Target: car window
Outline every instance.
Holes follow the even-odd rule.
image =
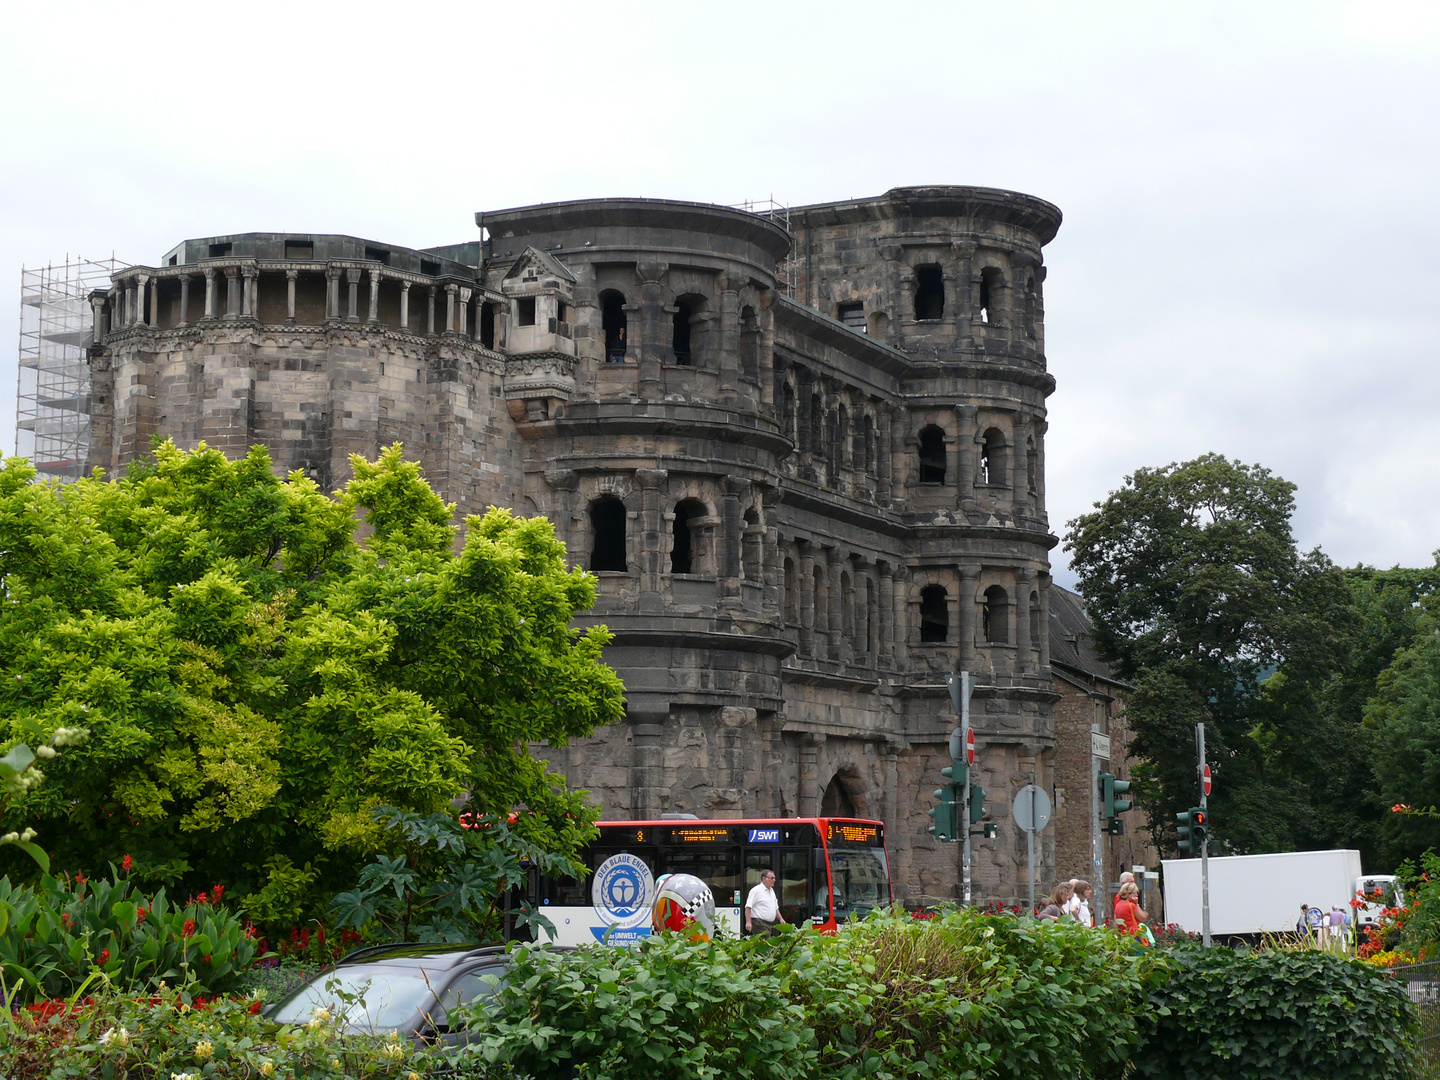
[[[506,966],[502,964],[492,964],[462,973],[446,989],[441,998],[441,1009],[434,1018],[436,1026],[445,1026],[447,1012],[459,1006],[492,996],[497,991],[506,971]]]
[[[307,1022],[317,1009],[327,1009],[353,1029],[373,1033],[394,1030],[413,1030],[422,1013],[433,1011],[434,993],[431,976],[419,968],[373,965],[355,965],[324,973],[280,1002],[270,1016],[278,1023],[298,1024]]]

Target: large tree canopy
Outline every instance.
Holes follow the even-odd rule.
[[[130,853],[143,874],[171,882],[225,881],[252,890],[301,866],[348,884],[356,859],[383,843],[369,810],[379,804],[429,814],[467,792],[477,812],[527,809],[515,827],[552,851],[572,848],[594,817],[582,798],[526,751],[528,742],[560,745],[623,716],[623,686],[600,658],[607,631],[572,629],[571,616],[594,603],[593,578],[565,566],[563,548],[544,519],[521,520],[497,508],[468,521],[459,551],[451,512],[394,445],[372,463],[353,457],[354,479],[332,499],[299,473],[278,479],[262,447],[236,463],[203,446],[189,454],[167,442],[113,483],[97,477],[69,485],[38,483],[27,461],[9,458],[0,469],[0,746],[43,742],[59,727],[84,727],[91,736],[50,763],[46,784],[16,800],[0,830],[32,827],[61,868],[95,870]]]
[[[1186,463],[1138,471],[1093,511],[1069,523],[1067,544],[1102,655],[1135,687],[1126,707],[1134,738],[1130,750],[1143,759],[1137,791],[1159,846],[1173,850],[1173,815],[1198,799],[1193,727],[1204,721],[1217,788],[1211,802],[1217,832],[1237,851],[1283,850],[1294,847],[1315,810],[1314,776],[1296,763],[1348,752],[1329,733],[1308,729],[1303,718],[1262,707],[1262,684],[1275,667],[1289,660],[1329,670],[1342,664],[1352,613],[1343,577],[1320,552],[1298,553],[1290,530],[1294,486],[1259,466],[1248,466],[1211,454]]]

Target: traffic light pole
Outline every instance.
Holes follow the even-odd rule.
[[[971,783],[970,768],[967,759],[966,781],[964,788],[963,805],[960,820],[963,831],[962,854],[962,883],[963,905],[968,907],[972,904],[970,794]],[[961,740],[962,753],[967,753],[969,729],[970,674],[967,670],[960,672],[961,688],[960,698]]]
[[[1208,827],[1200,846],[1202,894],[1202,946],[1208,949],[1211,945],[1209,890],[1208,869]],[[1208,811],[1208,797],[1205,790],[1204,773],[1206,762],[1204,723],[1196,724],[1197,749],[1198,753],[1197,779],[1199,783],[1201,808]]]

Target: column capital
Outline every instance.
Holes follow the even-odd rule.
[[[636,468],[635,475],[637,482],[643,489],[652,490],[657,488],[668,478],[668,469]]]
[[[361,278],[362,271],[357,268],[347,268],[345,271],[347,283],[352,284],[358,284]]]
[[[724,478],[724,486],[726,494],[732,496],[742,496],[748,493],[751,487],[751,482],[744,477],[727,474]]]
[[[295,269],[287,269],[285,273],[287,280],[292,282],[297,280],[299,271]]]
[[[444,285],[444,290],[447,295],[453,296],[458,292],[459,286],[454,283],[448,283]]]
[[[402,293],[408,293],[412,284],[409,280],[402,280],[400,284]]]

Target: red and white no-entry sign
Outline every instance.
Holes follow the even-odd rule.
[[[966,731],[966,746],[967,764],[971,766],[975,765],[975,738],[973,728]]]
[[[1210,767],[1208,763],[1203,766],[1202,773],[1202,789],[1205,796],[1209,796],[1212,789],[1212,780]]]

